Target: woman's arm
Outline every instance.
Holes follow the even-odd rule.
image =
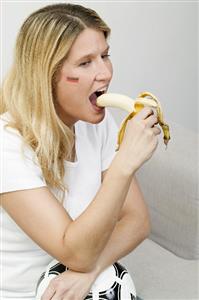
[[[120,211],[123,206],[131,181],[132,176],[139,167],[148,159],[149,159],[157,146],[157,136],[160,132],[159,128],[153,127],[157,120],[156,116],[151,116],[151,109],[144,109],[128,122],[123,142],[110,167],[95,198],[84,212],[73,222],[62,206],[47,188],[41,188],[30,190],[11,192],[1,195],[1,202],[4,208],[21,228],[38,244],[45,250],[54,257],[70,268],[76,271],[87,272],[92,269],[95,265],[99,256],[106,245],[119,219]]]
[[[4,208],[12,218],[22,229],[33,240],[42,248],[47,252],[72,270],[86,272],[93,269],[95,263],[111,234],[118,219],[119,213],[124,201],[130,182],[130,175],[123,175],[121,171],[117,170],[117,164],[112,166],[109,171],[97,194],[92,202],[86,210],[74,221],[70,217],[64,208],[49,190],[47,187],[12,192],[6,193],[1,195],[1,203]],[[116,184],[119,180],[120,185]]]
[[[128,254],[132,251],[149,235],[150,231],[150,220],[148,210],[144,200],[143,196],[136,178],[135,179],[135,175],[132,179],[130,187],[126,198],[120,214],[119,220],[116,224],[112,234],[109,240],[101,254],[98,259],[95,268],[98,275],[101,272],[107,267]],[[103,177],[104,177],[107,171],[103,172]]]
[[[72,270],[63,273],[51,281],[42,298],[44,300],[49,300],[54,294],[56,290],[57,297],[65,296],[67,299],[68,293],[73,293],[74,297],[80,297],[77,299],[84,299],[88,293],[97,276],[107,267],[126,255],[134,249],[148,236],[150,229],[148,211],[146,206],[136,178],[133,176],[129,190],[120,214],[119,220],[116,224],[112,234],[104,249],[98,259],[94,268],[91,272],[85,273],[73,272]],[[103,174],[103,178],[108,171],[104,171]]]

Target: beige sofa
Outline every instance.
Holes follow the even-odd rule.
[[[199,266],[198,262],[199,256],[199,198],[198,185],[199,179],[198,172],[199,168],[198,163],[198,135],[194,132],[190,131],[175,123],[170,123],[171,133],[171,140],[166,151],[161,139],[157,150],[152,159],[145,164],[139,171],[137,175],[150,211],[152,227],[150,238],[146,240],[129,255],[122,260],[129,270],[134,279],[138,295],[145,300],[150,300],[184,299],[188,300],[199,299]]]

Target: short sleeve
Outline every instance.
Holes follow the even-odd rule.
[[[104,127],[103,139],[102,148],[102,171],[108,169],[116,153],[117,144],[117,140],[118,132],[119,129],[111,113],[107,110],[106,109],[106,114],[105,118]]]
[[[0,161],[1,165],[0,170],[1,176],[0,193],[2,193],[20,190],[36,188],[46,186],[46,183],[42,175],[42,171],[40,167],[36,161],[36,156],[33,150],[28,146],[24,146],[23,140],[19,133],[14,129],[5,126],[5,122],[0,120],[1,145],[0,146]]]

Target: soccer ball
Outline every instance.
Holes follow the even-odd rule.
[[[94,283],[91,288],[91,290],[84,300],[136,300],[136,292],[134,284],[127,270],[124,266],[117,262],[116,262],[101,273],[96,279]],[[39,280],[37,285],[36,296],[36,300],[40,300],[42,295],[47,287],[51,279],[55,278],[56,276],[65,271],[67,271],[67,268],[56,260],[53,260],[48,266],[45,272],[41,276]]]

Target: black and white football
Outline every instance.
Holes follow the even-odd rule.
[[[136,300],[136,292],[134,284],[132,279],[126,268],[122,265],[120,263],[116,262],[105,270],[98,276],[85,300]],[[40,300],[42,295],[47,287],[51,279],[55,278],[56,276],[65,271],[67,271],[67,268],[56,260],[53,260],[48,266],[45,272],[41,276],[38,282],[37,287],[36,296],[36,300]]]

